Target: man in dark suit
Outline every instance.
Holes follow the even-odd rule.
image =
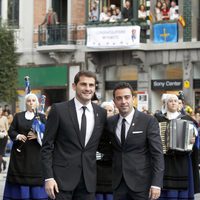
[[[80,71],[74,78],[73,88],[76,94],[75,98],[67,102],[58,103],[53,105],[49,114],[46,126],[45,136],[44,137],[42,151],[42,161],[45,180],[45,188],[47,193],[51,199],[80,200],[94,200],[96,187],[96,152],[106,119],[106,111],[102,108],[95,104],[91,103],[91,99],[94,95],[96,83],[96,76],[94,73],[86,71]]]
[[[127,83],[119,83],[115,88],[113,92],[114,102],[119,111],[119,114],[109,118],[105,134],[104,141],[105,143],[107,137],[111,145],[113,153],[113,178],[114,200],[136,200],[157,199],[160,195],[163,179],[164,164],[161,140],[160,136],[158,123],[156,119],[151,116],[138,111],[138,110],[133,107],[133,101],[134,99],[132,87]]]

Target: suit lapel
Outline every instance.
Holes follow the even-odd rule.
[[[78,122],[76,109],[75,106],[74,99],[73,99],[69,101],[69,114],[72,120],[73,125],[76,133],[78,137],[80,143],[82,147],[84,146],[81,142],[80,133],[79,126]]]
[[[139,119],[139,112],[136,108],[135,111],[130,127],[127,133],[127,136],[125,140],[125,145],[128,140],[129,135],[130,137],[132,130],[133,132],[135,128],[135,124],[137,124]],[[113,118],[112,125],[113,123],[112,130],[113,134],[114,132],[114,136],[118,145],[121,147],[122,147],[121,144],[121,142],[117,136],[116,133],[117,124],[119,119],[119,114],[117,115]]]
[[[116,133],[117,124],[119,119],[119,114],[118,114],[116,115],[115,115],[113,119],[113,123],[111,124],[113,124],[112,131],[114,134],[115,139],[118,145],[121,147],[121,142],[117,136]]]

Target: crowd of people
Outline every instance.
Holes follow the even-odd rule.
[[[169,20],[177,20],[179,17],[179,9],[178,5],[177,5],[175,0],[170,1],[168,0],[157,0],[154,12],[156,21]]]
[[[126,22],[127,21],[131,21],[133,18],[133,9],[130,0],[126,0],[122,10],[114,4],[112,4],[108,7],[109,6],[103,6],[102,11],[99,16],[98,11],[98,4],[97,2],[93,2],[89,13],[89,21],[93,21],[108,22],[118,22],[122,21]],[[146,8],[144,4],[142,4],[139,6],[138,13],[138,18],[144,20],[146,20],[147,15],[146,10]]]
[[[37,96],[32,93],[25,95],[26,110],[15,114],[14,118],[9,127],[7,118],[2,116],[0,125],[4,124],[5,139],[9,136],[13,142],[4,193],[4,200],[42,199],[91,200],[121,200],[158,199],[162,200],[167,199],[177,200],[182,199],[194,199],[194,194],[200,192],[199,173],[199,153],[200,143],[198,129],[198,122],[184,110],[184,101],[183,94],[164,94],[161,99],[163,104],[161,109],[154,114],[149,113],[145,109],[142,113],[134,107],[134,96],[132,87],[127,82],[118,82],[113,91],[113,101],[100,103],[95,93],[97,79],[95,73],[88,71],[80,71],[75,75],[72,87],[75,92],[75,97],[68,101],[54,104],[48,108],[48,117],[36,111],[39,105]],[[186,150],[168,147],[166,139],[163,143],[162,134],[167,138],[173,133],[170,128],[173,121],[181,120],[189,124],[191,136],[189,143],[192,149]],[[38,129],[34,129],[33,125],[36,119],[45,126],[45,131],[41,146],[38,140]],[[181,130],[181,138],[184,135]]]
[[[89,17],[89,21],[111,22],[125,21],[129,21],[133,19],[133,8],[130,0],[126,0],[122,9],[121,11],[119,6],[118,8],[116,5],[112,4],[108,7],[109,6],[103,6],[102,11],[101,10],[99,15],[99,3],[96,1],[92,2],[90,8]],[[176,2],[175,0],[170,0],[172,1],[166,0],[157,0],[156,3],[154,11],[152,13],[155,17],[156,22],[157,21],[168,20],[177,20],[179,17],[179,7]],[[146,8],[145,4],[140,4],[138,10],[138,19],[145,20],[147,19],[147,15]]]
[[[6,152],[6,148],[8,141],[9,137],[8,136],[8,130],[10,126],[11,122],[12,124],[13,117],[9,108],[7,104],[6,106],[5,104],[4,109],[1,105],[0,108],[0,174],[1,172],[1,171],[6,169],[7,163],[3,158],[4,157]]]
[[[109,6],[103,6],[102,10],[99,15],[98,7],[98,3],[93,1],[90,7],[89,17],[89,21],[93,21],[108,22],[126,21],[130,21],[133,17],[133,13],[131,4],[130,0],[126,0],[125,3],[125,4],[122,10],[114,4],[112,4],[108,7]]]

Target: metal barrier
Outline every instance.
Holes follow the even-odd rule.
[[[77,25],[57,24],[57,25],[39,26],[38,31],[38,45],[40,46],[49,45],[72,44],[76,44],[79,39],[81,38],[81,39],[85,38],[85,42],[86,40],[85,29],[81,31],[77,30]],[[140,42],[142,43],[146,43],[147,38],[146,34],[146,30],[149,29],[149,25],[146,22],[137,20],[137,21],[131,20],[133,21],[127,22],[122,22],[124,21],[112,23],[89,22],[85,25],[87,30],[87,27],[93,27],[98,26],[96,27],[115,26],[122,26],[137,25],[141,26],[141,31]],[[81,32],[85,31],[84,32],[84,33]]]

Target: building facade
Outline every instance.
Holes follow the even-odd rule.
[[[173,93],[178,94],[178,91],[183,90],[186,98],[186,103],[194,107],[200,105],[200,35],[199,26],[200,28],[200,2],[197,0],[182,0],[176,1],[178,8],[178,13],[184,20],[181,25],[180,21],[176,20],[162,21],[157,22],[155,17],[155,11],[156,1],[142,0],[130,0],[131,6],[132,16],[130,20],[106,21],[101,21],[100,16],[104,7],[110,8],[109,12],[118,8],[122,12],[125,5],[125,0],[87,0],[83,1],[73,0],[1,0],[0,12],[2,19],[9,22],[15,29],[16,36],[17,52],[20,56],[19,63],[19,98],[23,97],[23,78],[26,74],[30,76],[32,90],[40,95],[44,93],[47,97],[47,105],[73,97],[73,92],[71,86],[73,79],[75,73],[82,69],[87,69],[96,73],[98,78],[98,86],[97,95],[103,101],[112,99],[112,90],[115,84],[120,81],[128,81],[133,87],[136,92],[137,96],[136,106],[140,109],[144,106],[153,112],[160,108],[161,104],[160,100],[162,93]],[[58,23],[48,27],[42,24],[48,10],[52,7],[58,18]],[[163,23],[164,27],[169,24],[177,32],[168,33],[165,28],[162,28],[163,33],[159,34],[165,39],[161,43],[156,36],[156,32]],[[142,3],[145,5],[146,11],[145,19],[140,19],[138,15],[138,9]],[[174,36],[171,41],[167,41],[170,34]],[[145,95],[145,100],[140,97]]]

